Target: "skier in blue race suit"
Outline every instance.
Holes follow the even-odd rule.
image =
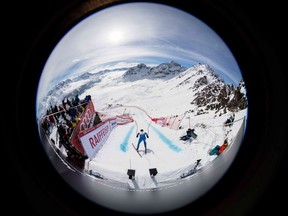
[[[147,152],[147,148],[146,143],[147,145],[146,141],[146,137],[149,138],[148,134],[146,132],[145,133],[143,129],[141,129],[140,132],[137,133],[136,138],[140,137],[139,138],[137,146],[137,151],[138,151],[140,144],[143,140],[144,143],[145,151],[145,155]]]

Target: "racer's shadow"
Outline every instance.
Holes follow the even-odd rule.
[[[149,153],[155,154],[154,151],[148,148],[147,149],[146,154],[151,154]],[[145,155],[145,150],[139,150],[139,153],[140,151],[142,155]]]

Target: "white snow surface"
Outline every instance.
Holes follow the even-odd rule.
[[[221,146],[227,137],[229,146],[222,154],[229,154],[229,148],[233,143],[234,139],[240,128],[244,118],[247,114],[247,109],[236,112],[236,116],[234,124],[230,127],[223,125],[226,119],[230,117],[231,111],[220,115],[214,111],[210,111],[206,114],[196,115],[196,111],[201,108],[195,106],[190,103],[193,99],[194,92],[191,89],[192,84],[202,75],[195,73],[200,69],[190,68],[171,79],[142,79],[133,81],[125,80],[122,77],[125,71],[107,73],[101,76],[101,81],[80,95],[79,98],[82,99],[87,95],[91,95],[95,110],[105,117],[111,117],[125,114],[131,116],[134,121],[123,125],[118,125],[111,133],[108,139],[92,160],[87,159],[85,165],[87,171],[91,170],[96,173],[99,173],[107,179],[112,181],[128,183],[127,170],[132,169],[136,171],[135,179],[138,183],[140,189],[156,188],[155,183],[150,177],[149,172],[149,168],[156,168],[158,173],[155,177],[158,183],[173,182],[180,177],[180,175],[194,168],[197,159],[202,159],[196,169],[201,169],[209,164],[217,157],[216,155],[210,156],[209,151],[217,145]],[[147,154],[144,153],[144,144],[140,143],[140,157],[133,147],[132,142],[136,147],[138,140],[135,135],[142,129],[150,135],[147,141]],[[198,138],[189,141],[183,141],[178,138],[184,135],[189,127],[194,128]],[[169,124],[161,125],[151,121],[151,117],[156,118],[165,117]],[[86,80],[81,80],[70,85],[65,91],[68,91],[74,88],[78,88]],[[58,147],[58,140],[56,136],[56,127],[49,137],[57,141],[55,147]],[[208,82],[213,82],[213,77],[208,77]],[[65,154],[65,150],[63,146],[60,150]],[[205,86],[199,86],[199,90],[203,89]],[[186,85],[179,85],[179,83],[186,83]]]

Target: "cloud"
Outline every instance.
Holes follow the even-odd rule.
[[[98,12],[89,16],[74,27],[65,35],[52,52],[44,68],[39,84],[39,88],[37,98],[41,99],[50,88],[58,81],[82,72],[91,68],[115,62],[139,60],[164,59],[171,59],[187,65],[197,62],[207,63],[236,82],[240,80],[241,74],[237,64],[228,48],[218,35],[213,31],[204,23],[196,18],[185,12],[172,7],[153,3],[129,3],[111,7]]]

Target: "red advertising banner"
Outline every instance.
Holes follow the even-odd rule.
[[[79,138],[81,141],[83,148],[84,148],[87,155],[90,159],[94,159],[93,158],[108,138],[111,132],[112,128],[112,126],[109,120],[106,120],[106,121],[99,124],[91,128],[87,131],[80,132],[79,134]]]
[[[85,130],[90,129],[88,128],[92,127],[92,123],[93,117],[95,113],[94,105],[93,105],[92,101],[89,101],[85,109],[82,113],[80,117],[80,119],[75,128],[71,137],[70,143],[82,154],[84,155],[85,152],[81,143],[81,142],[78,137],[79,132]]]

